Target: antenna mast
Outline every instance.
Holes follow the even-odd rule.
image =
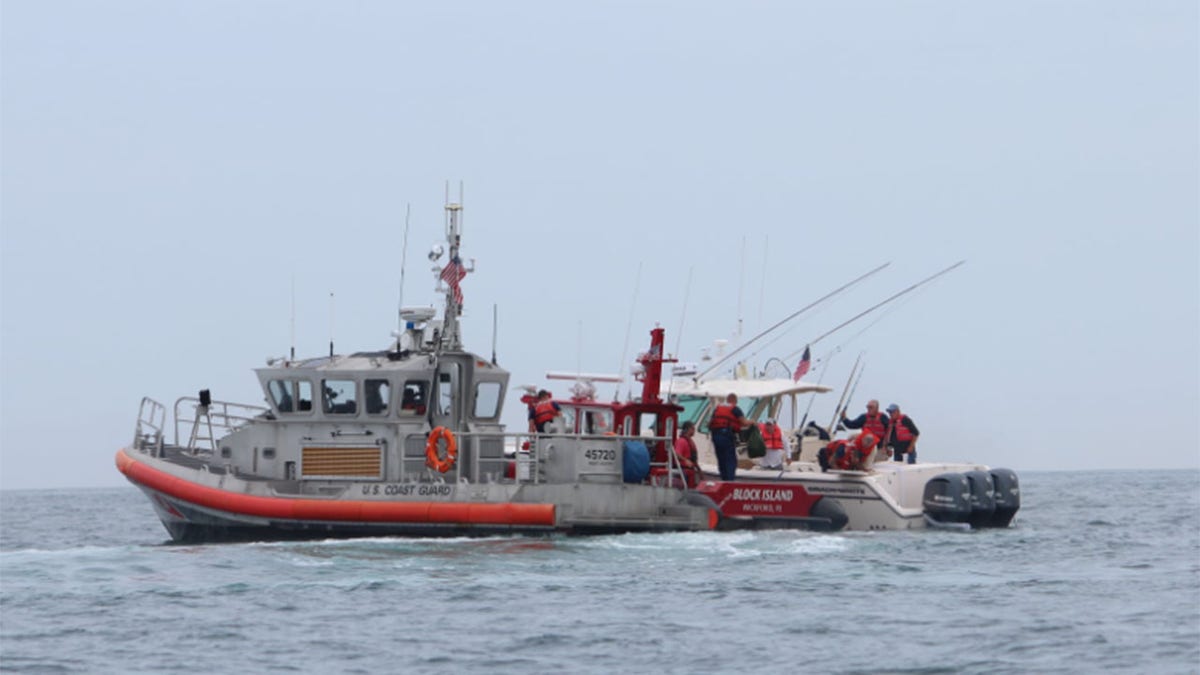
[[[441,271],[440,277],[445,283],[446,304],[442,336],[440,343],[442,349],[460,350],[462,346],[459,318],[462,312],[462,293],[459,284],[469,270],[463,266],[460,254],[462,227],[462,187],[460,183],[459,203],[449,203],[449,186],[447,182],[447,202],[445,206],[445,219],[446,237],[449,248],[449,260],[446,267]]]

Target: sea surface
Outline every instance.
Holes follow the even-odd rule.
[[[88,672],[611,673],[625,672],[708,673],[1200,673],[1200,472],[1034,472],[1022,474],[1023,506],[1012,528],[968,533],[935,531],[825,534],[798,532],[644,534],[590,537],[439,539],[385,538],[278,543],[172,546],[144,496],[133,487],[101,490],[12,491],[0,493],[0,671]]]

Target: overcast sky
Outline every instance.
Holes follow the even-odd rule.
[[[253,368],[289,350],[292,278],[296,279],[297,353],[316,356],[328,350],[331,291],[338,352],[383,348],[395,326],[405,205],[413,208],[405,304],[435,300],[425,252],[440,237],[445,180],[466,183],[464,254],[479,261],[465,281],[467,347],[490,356],[492,305],[499,310],[498,356],[517,384],[541,384],[546,370],[616,371],[630,324],[630,360],[656,322],[666,327],[668,348],[693,361],[715,339],[751,334],[874,266],[892,260],[889,269],[802,320],[754,361],[787,356],[844,319],[961,258],[968,262],[854,337],[865,321],[815,346],[818,357],[838,347],[825,380],[841,389],[858,352],[865,351],[866,370],[852,409],[871,397],[901,404],[922,429],[922,459],[968,459],[1016,469],[1200,467],[1200,118],[1196,2],[303,2],[77,2],[5,0],[0,6],[0,321],[0,488],[121,485],[112,455],[130,441],[141,396],[167,402],[209,387],[217,399],[261,403]],[[524,412],[511,391],[504,419],[520,429]],[[828,418],[839,392],[818,399],[813,410]]]

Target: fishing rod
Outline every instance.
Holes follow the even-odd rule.
[[[845,388],[842,389],[842,393],[834,412],[834,418],[828,427],[831,438],[836,433],[836,429],[835,425],[838,421],[838,412],[845,401],[846,395],[850,388],[854,380],[855,375],[858,370],[864,353],[861,351],[851,371]]]
[[[737,353],[753,344],[757,341],[798,316],[856,284],[877,273],[892,264],[887,262],[871,270],[830,292],[781,320],[713,363],[710,367],[696,376],[694,380],[699,381],[717,368]]]
[[[837,418],[840,422],[841,418],[845,416],[848,409],[859,384],[861,382],[863,371],[865,371],[865,362],[859,371],[858,375],[853,384],[846,399],[845,404],[841,411],[841,415]]]
[[[813,345],[866,315],[936,279],[963,265],[966,261],[962,260],[947,268],[916,283],[898,292],[854,316],[809,342],[808,346]],[[790,358],[798,354],[799,350],[785,357]]]

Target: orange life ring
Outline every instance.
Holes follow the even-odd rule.
[[[454,435],[448,428],[440,426],[433,429],[429,435],[426,447],[426,465],[442,473],[446,473],[454,466],[457,456],[457,444]],[[439,456],[438,442],[441,438],[446,440],[446,455],[444,459]]]

